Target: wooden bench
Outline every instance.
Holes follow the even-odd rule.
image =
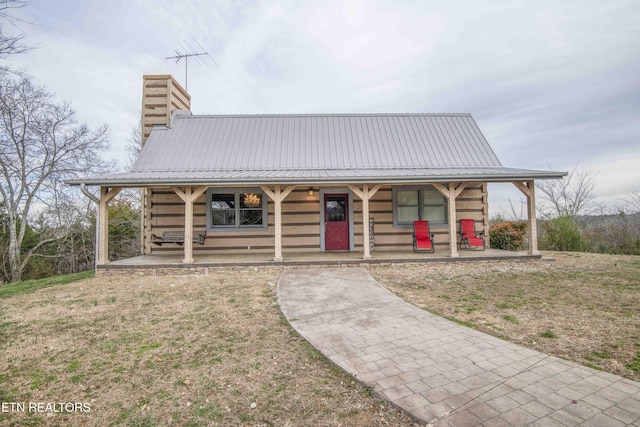
[[[151,242],[160,246],[164,243],[172,243],[180,245],[184,244],[184,231],[164,231],[161,237],[154,234],[151,235]],[[205,243],[206,234],[201,232],[202,233],[194,233],[192,239],[193,243],[198,243],[202,245]]]

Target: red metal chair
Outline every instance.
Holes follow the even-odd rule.
[[[460,235],[459,248],[473,249],[478,250],[485,250],[484,232],[476,233],[475,228],[475,221],[472,219],[460,219]]]
[[[424,220],[418,220],[414,222],[413,247],[415,252],[421,251],[434,252],[433,236],[435,235],[430,233],[428,221]]]

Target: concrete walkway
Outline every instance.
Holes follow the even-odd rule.
[[[278,298],[281,309],[292,326],[315,347],[338,365],[382,396],[423,422],[440,426],[592,426],[596,427],[640,425],[640,383],[598,371],[504,341],[436,316],[405,302],[382,287],[362,268],[286,270],[282,275],[278,285]]]

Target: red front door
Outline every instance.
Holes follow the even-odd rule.
[[[325,194],[324,199],[325,231],[325,250],[329,251],[336,250],[350,250],[349,234],[348,199],[348,194]]]

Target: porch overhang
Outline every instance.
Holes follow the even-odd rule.
[[[299,170],[247,170],[193,171],[176,172],[164,171],[136,171],[91,177],[72,179],[65,181],[69,185],[134,187],[147,187],[223,185],[227,186],[266,185],[310,185],[383,184],[397,184],[445,182],[500,182],[527,181],[541,179],[560,179],[568,174],[564,172],[531,170],[500,167],[496,168],[395,169]]]
[[[139,171],[68,180],[67,184],[80,185],[83,189],[87,186],[99,186],[101,190],[98,241],[99,264],[108,265],[106,232],[108,217],[107,206],[113,189],[130,188],[169,188],[179,195],[185,204],[185,227],[184,264],[193,264],[192,249],[193,202],[209,187],[240,187],[253,186],[260,187],[274,203],[275,229],[274,261],[282,263],[282,220],[281,203],[294,188],[309,185],[322,187],[339,186],[347,188],[363,202],[362,222],[364,241],[368,241],[369,200],[382,186],[428,184],[433,185],[448,200],[449,248],[449,258],[455,258],[459,256],[456,246],[456,199],[469,183],[512,183],[527,197],[529,230],[530,236],[536,236],[535,201],[535,179],[558,179],[566,176],[566,172],[542,171],[495,167],[491,168],[413,169],[374,169],[328,170],[230,171],[158,172],[154,174]],[[536,238],[529,240],[529,255],[538,256]],[[368,246],[364,245],[364,260],[370,259],[371,255]]]

